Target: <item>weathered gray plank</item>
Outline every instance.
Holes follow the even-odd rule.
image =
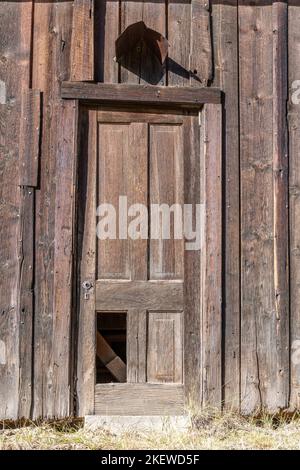
[[[223,337],[224,350],[223,391],[224,407],[239,410],[240,404],[240,182],[239,143],[239,81],[238,58],[238,29],[237,0],[227,2],[212,2],[212,27],[214,43],[214,67],[215,71],[213,84],[221,89],[225,95],[223,111],[223,170],[224,174],[223,185],[224,208],[223,245],[225,252],[223,261],[224,275],[224,295],[223,304],[224,314]]]
[[[31,187],[22,187],[20,191],[20,219],[18,245],[19,270],[18,281],[18,309],[20,330],[19,335],[19,394],[18,417],[30,418],[33,396],[33,376],[32,355],[34,302],[33,301],[34,275],[34,257],[35,219],[34,215],[35,203],[35,190]],[[19,185],[37,186],[38,180],[39,147],[40,129],[40,113],[41,99],[39,91],[26,90],[31,84],[31,57],[33,10],[33,1],[20,5],[21,14],[20,21],[20,47],[22,59],[20,61],[21,86],[20,90],[21,110],[21,116],[19,144],[19,165],[26,164],[19,167]]]
[[[191,6],[190,2],[181,3],[177,2],[168,2],[168,40],[170,45],[169,50],[169,56],[167,60],[168,85],[173,86],[189,86],[190,82],[190,51],[191,29]]]
[[[20,138],[19,147],[20,151],[19,155],[20,161],[20,175],[19,182],[20,186],[26,186],[37,187],[38,183],[39,161],[40,139],[41,104],[41,93],[37,90],[26,90],[22,95],[20,131]]]
[[[222,396],[222,236],[222,112],[221,105],[209,105],[204,106],[201,134],[203,153],[202,172],[200,186],[204,205],[203,224],[203,241],[201,257],[201,314],[202,322],[201,326],[202,350],[202,405],[207,406],[221,408]]]
[[[185,250],[184,259],[184,365],[184,377],[186,400],[192,406],[201,407],[201,388],[202,372],[201,365],[202,357],[201,318],[201,257],[202,249],[198,250]],[[185,151],[184,166],[184,200],[185,204],[202,204],[205,202],[201,199],[200,162],[204,159],[203,150],[203,143],[200,151],[200,135],[199,116],[195,117],[187,117],[184,126],[184,147]],[[193,225],[195,228],[195,220]]]
[[[288,407],[290,387],[290,361],[288,352],[289,348],[289,330],[290,326],[289,317],[289,238],[288,185],[288,140],[287,117],[288,83],[288,9],[286,1],[273,3],[273,175],[274,221],[274,277],[276,328],[276,339],[274,343],[275,352],[275,376],[273,382],[274,391],[267,405],[270,411]]]
[[[213,103],[217,104],[221,102],[221,93],[219,89],[209,87],[200,89],[192,87],[159,87],[148,85],[126,85],[78,83],[74,82],[63,82],[61,90],[61,97],[67,99],[77,99],[92,102],[106,103],[110,104],[114,102],[135,104],[160,105],[165,105],[180,107],[198,108],[205,103]]]
[[[179,415],[184,413],[183,385],[167,384],[97,384],[95,388],[95,414],[108,415],[127,415],[130,409],[130,415]]]
[[[94,413],[95,378],[96,337],[95,298],[96,244],[95,222],[97,190],[97,158],[98,154],[97,147],[97,114],[96,110],[84,111],[81,124],[81,139],[79,155],[84,157],[79,160],[78,176],[80,175],[78,182],[78,231],[79,235],[78,246],[78,283],[77,287],[79,296],[78,301],[79,316],[77,324],[78,326],[77,365],[76,375],[77,401],[76,407],[78,416]],[[89,299],[84,299],[82,284],[86,281],[90,281],[93,287],[89,292]]]
[[[240,83],[244,83],[240,95],[241,125],[241,223],[242,251],[241,255],[242,279],[241,346],[241,407],[243,412],[249,413],[263,407],[274,411],[287,405],[288,364],[287,357],[288,345],[287,284],[285,259],[286,261],[287,239],[280,224],[287,224],[287,216],[285,204],[286,197],[279,181],[281,177],[285,179],[286,158],[282,138],[285,132],[284,126],[280,128],[284,121],[284,85],[280,82],[285,72],[285,26],[281,23],[280,29],[280,41],[273,30],[278,31],[278,18],[276,7],[271,4],[261,6],[257,1],[255,6],[243,5],[239,7],[240,37]],[[283,256],[278,266],[278,256]]]
[[[190,58],[191,84],[193,86],[201,85],[206,86],[211,79],[213,71],[212,60],[212,42],[210,26],[210,21],[209,0],[191,0],[191,49]]]
[[[20,215],[20,225],[18,241],[19,247],[18,303],[20,332],[19,335],[20,346],[19,353],[20,357],[19,376],[19,388],[18,392],[19,398],[18,418],[26,417],[30,417],[32,401],[32,344],[34,301],[33,297],[34,279],[34,211],[35,195],[34,188],[24,187],[19,191],[21,192]]]
[[[72,34],[71,57],[70,72],[71,70],[71,79],[77,81],[94,80],[94,0],[74,0],[73,5],[73,19]],[[69,22],[72,16],[70,15]]]
[[[68,238],[71,202],[66,200],[70,193],[69,180],[73,162],[65,160],[70,155],[71,141],[71,134],[67,137],[61,133],[66,129],[62,120],[71,125],[72,119],[71,104],[62,109],[59,95],[60,81],[68,79],[70,74],[70,60],[73,6],[71,2],[55,3],[35,3],[33,37],[32,88],[41,90],[43,94],[43,120],[40,174],[40,185],[36,193],[36,283],[35,292],[34,359],[35,369],[33,417],[62,417],[70,414],[70,375],[64,372],[69,369],[70,350],[69,307],[68,296],[66,306],[58,298],[64,287],[55,292],[56,281],[58,277],[58,255],[61,249],[67,248],[62,257],[64,267],[68,266]],[[56,206],[56,195],[61,198],[63,189],[57,187],[60,181],[66,185],[66,199]],[[66,228],[61,222],[66,216]],[[63,226],[63,233],[57,233],[56,229],[60,230]],[[58,225],[54,222],[58,215]],[[69,281],[64,279],[67,288]],[[63,173],[57,174],[58,168]],[[61,153],[67,152],[62,157]]]
[[[300,363],[299,359],[300,341],[300,295],[299,293],[300,281],[300,173],[299,148],[300,150],[300,104],[299,91],[300,67],[299,55],[298,53],[300,45],[300,32],[299,28],[300,20],[300,9],[296,2],[289,2],[288,11],[288,42],[289,58],[288,62],[289,76],[289,118],[289,195],[290,217],[290,305],[291,309],[290,316],[291,321],[290,325],[291,337],[290,351],[291,357],[291,375],[290,408],[295,409],[300,409]]]
[[[2,222],[0,230],[1,251],[0,256],[0,310],[1,314],[0,325],[1,364],[0,371],[0,417],[4,419],[16,419],[22,416],[30,418],[31,396],[31,333],[32,311],[31,298],[26,289],[30,283],[32,273],[23,271],[29,268],[29,261],[32,255],[32,237],[19,243],[20,234],[24,228],[29,232],[29,238],[32,231],[32,220],[28,217],[32,210],[32,197],[18,188],[19,174],[18,148],[19,142],[19,125],[20,107],[22,91],[30,85],[30,53],[31,37],[32,1],[24,3],[1,2],[0,10],[2,25],[0,33],[0,84],[1,88],[0,107],[0,145],[1,153],[0,176],[0,214]]]
[[[62,103],[59,111],[61,122],[57,135],[57,157],[56,176],[57,184],[55,198],[55,229],[53,287],[54,291],[53,296],[53,333],[55,339],[53,345],[52,359],[54,366],[54,379],[53,397],[55,409],[54,414],[59,413],[60,416],[68,416],[73,413],[73,406],[70,395],[70,375],[65,373],[66,362],[71,373],[71,364],[69,360],[71,345],[71,326],[73,274],[74,212],[74,203],[75,197],[74,188],[76,165],[76,142],[78,110],[75,102],[70,101]]]

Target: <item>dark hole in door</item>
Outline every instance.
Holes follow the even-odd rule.
[[[96,383],[109,383],[113,382],[117,383],[126,382],[126,338],[127,334],[126,327],[126,313],[101,313],[103,312],[97,314],[97,326],[96,379]]]

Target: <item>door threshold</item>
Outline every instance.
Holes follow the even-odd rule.
[[[121,434],[125,432],[153,432],[151,431],[160,432],[172,431],[183,432],[188,431],[191,426],[191,418],[187,415],[175,415],[171,416],[159,415],[138,416],[128,415],[129,416],[121,415],[113,415],[109,416],[101,415],[87,415],[84,420],[84,428],[87,430],[94,431],[102,429],[117,434]]]

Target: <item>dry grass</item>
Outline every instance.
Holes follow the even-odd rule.
[[[278,416],[274,417],[268,415],[257,417],[247,418],[231,413],[222,413],[203,412],[193,418],[194,426],[189,432],[181,433],[168,432],[156,433],[142,433],[128,432],[121,435],[116,435],[103,431],[92,432],[84,430],[81,424],[62,421],[38,425],[32,424],[16,429],[10,428],[0,430],[0,450],[23,449],[49,449],[56,450],[61,449],[116,450],[143,449],[160,450],[169,449],[173,450],[190,449],[202,450],[209,449],[300,449],[300,417],[295,415],[291,417]]]

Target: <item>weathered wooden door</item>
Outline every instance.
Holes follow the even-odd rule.
[[[79,414],[154,414],[165,415],[182,413],[189,397],[201,402],[203,375],[202,366],[205,359],[201,354],[201,310],[204,304],[201,298],[206,287],[205,264],[206,256],[217,256],[221,253],[203,253],[201,246],[204,240],[207,209],[205,193],[208,189],[205,179],[207,173],[203,147],[205,139],[201,130],[198,112],[175,110],[163,111],[94,108],[81,112],[81,143],[79,155],[79,231],[78,256],[79,298],[78,377],[77,390],[79,402]],[[214,162],[217,184],[220,176],[219,155]],[[219,186],[210,189],[220,203]],[[214,222],[216,229],[220,222],[218,208]],[[219,250],[219,235],[212,250]],[[215,292],[215,299],[220,298],[220,292]],[[161,208],[166,211],[162,217]]]

